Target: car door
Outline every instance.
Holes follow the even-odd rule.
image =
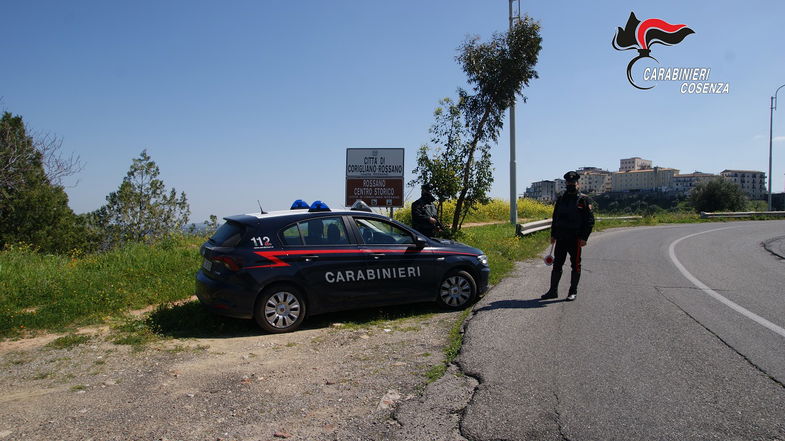
[[[363,296],[367,289],[364,278],[360,279],[356,275],[367,267],[367,258],[348,232],[343,216],[328,216],[304,220],[283,229],[281,234],[287,245],[287,254],[297,262],[298,276],[306,285],[311,298],[318,302],[318,309],[324,311],[351,308],[353,300]]]
[[[416,234],[392,222],[379,218],[356,215],[353,218],[355,230],[361,239],[361,246],[368,256],[368,272],[367,276],[369,293],[379,304],[388,304],[422,300],[432,300],[436,295],[436,285],[433,279],[435,257],[427,248],[417,247],[415,243]]]

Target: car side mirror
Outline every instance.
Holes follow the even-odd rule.
[[[416,236],[414,240],[414,244],[416,248],[420,249],[425,247],[427,245],[427,241],[423,238],[418,236]]]

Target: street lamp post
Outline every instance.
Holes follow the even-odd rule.
[[[517,184],[516,180],[517,176],[516,151],[515,140],[515,97],[514,93],[512,103],[510,106],[510,221],[513,225],[517,224]],[[520,19],[520,0],[509,0],[509,29],[512,30],[515,19]],[[518,8],[517,15],[513,16],[513,3],[517,1]]]
[[[782,89],[785,85],[785,84],[776,89],[774,96],[770,97],[771,101],[770,104],[770,129],[769,152],[768,184],[768,211],[772,211],[772,151],[773,129],[773,112],[776,108],[777,95],[780,89]]]

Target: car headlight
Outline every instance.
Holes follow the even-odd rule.
[[[477,258],[480,263],[485,266],[488,266],[488,257],[485,255],[481,255],[477,256]]]

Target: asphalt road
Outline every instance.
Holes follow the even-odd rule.
[[[785,440],[785,261],[762,248],[762,241],[785,235],[785,221],[696,224],[613,230],[593,235],[584,251],[583,277],[576,302],[564,302],[570,275],[566,267],[558,300],[540,301],[538,297],[547,290],[550,268],[532,261],[521,264],[513,276],[502,282],[479,304],[467,326],[462,352],[458,360],[462,371],[480,381],[462,417],[459,433],[469,440]]]

